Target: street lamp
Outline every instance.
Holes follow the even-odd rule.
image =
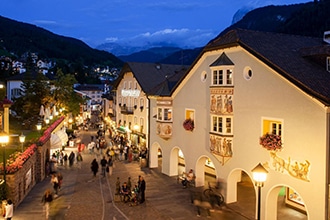
[[[19,141],[21,142],[22,146],[22,153],[24,150],[23,151],[24,147],[25,138],[26,136],[22,133],[19,137]]]
[[[8,142],[9,142],[9,138],[8,134],[4,133],[6,132],[1,131],[0,134],[0,143],[3,148],[3,176],[4,184],[6,184],[6,162],[5,147]]]
[[[42,128],[42,124],[40,123],[39,122],[36,126],[38,131],[40,132],[41,128]]]
[[[46,124],[48,125],[50,121],[49,118],[46,118],[45,121]]]
[[[260,162],[256,167],[251,170],[253,175],[253,178],[255,182],[255,186],[259,187],[258,188],[258,199],[257,216],[257,220],[260,220],[260,213],[261,195],[261,187],[263,187],[265,182],[267,178],[267,174],[268,172]]]

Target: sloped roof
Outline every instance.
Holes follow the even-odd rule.
[[[273,69],[308,94],[312,96],[328,106],[330,105],[330,72],[326,71],[325,65],[320,65],[311,59],[311,55],[315,56],[315,52],[319,51],[323,53],[323,57],[330,56],[329,51],[330,45],[323,42],[322,38],[317,38],[293,35],[238,29],[234,29],[220,35],[209,42],[196,60],[192,66],[196,64],[197,60],[206,52],[221,49],[240,46],[248,51],[260,60]]]
[[[227,55],[223,52],[218,59],[211,64],[210,67],[213,66],[231,65],[234,65],[234,63],[229,59]]]
[[[154,88],[156,87],[160,87],[161,84],[167,82],[169,78],[182,77],[188,68],[188,66],[180,65],[163,64],[151,63],[127,62],[123,67],[120,74],[113,87],[117,89],[118,86],[124,75],[128,72],[132,72],[135,78],[141,87],[144,92],[149,95],[162,95],[165,91],[166,95],[174,86],[169,85],[169,87],[161,89],[162,88]]]

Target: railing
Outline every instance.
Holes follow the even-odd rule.
[[[135,109],[134,107],[121,106],[121,113],[124,114],[133,114]]]

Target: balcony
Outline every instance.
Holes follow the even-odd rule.
[[[120,107],[121,111],[122,114],[126,114],[126,115],[130,114],[134,114],[134,112],[135,108],[133,107],[128,107],[125,105],[124,105]]]

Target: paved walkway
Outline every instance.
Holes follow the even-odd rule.
[[[86,151],[83,155],[83,162],[76,164],[72,167],[66,166],[58,166],[58,172],[61,172],[64,177],[63,182],[63,186],[57,198],[51,203],[49,219],[58,220],[66,219],[73,220],[92,220],[96,219],[105,220],[110,219],[115,220],[125,220],[129,219],[134,220],[162,220],[209,219],[246,220],[247,218],[232,209],[225,207],[215,209],[208,218],[205,210],[202,210],[200,217],[197,217],[196,207],[191,203],[191,192],[187,189],[183,189],[181,185],[177,183],[176,179],[163,174],[156,169],[140,168],[139,162],[115,162],[112,176],[102,177],[99,172],[97,176],[93,177],[90,168],[91,161],[96,157],[99,163],[101,158],[96,155],[91,155]],[[32,219],[34,220],[45,219],[45,215],[41,201],[42,195],[46,189],[51,189],[50,176],[43,181],[37,184],[19,206],[15,209],[13,220],[21,220]],[[135,184],[139,175],[143,176],[146,182],[146,202],[136,206],[129,206],[129,204],[121,202],[114,196],[116,178],[120,178],[121,184],[131,176],[132,184]],[[80,137],[84,143],[88,143],[91,135],[94,135],[95,131],[82,131]],[[69,152],[72,150],[68,148],[65,151]]]

